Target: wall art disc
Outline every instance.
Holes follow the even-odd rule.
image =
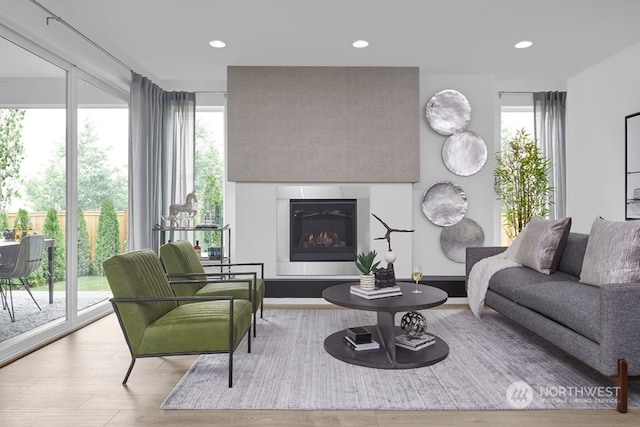
[[[470,122],[471,116],[471,107],[466,97],[461,93],[455,90],[448,89],[439,92],[432,96],[426,106],[426,118],[432,129],[438,133],[444,135],[450,135],[464,131]]]
[[[482,228],[474,221],[468,218],[464,218],[454,225],[442,228],[440,239],[441,247],[445,255],[450,259],[459,263],[464,263],[466,259],[466,248],[474,246],[484,246],[484,241],[485,237]]]
[[[434,184],[424,192],[422,203],[422,209],[424,214],[433,224],[441,226],[450,226],[455,224],[464,218],[467,208],[467,197],[460,185],[447,181]]]
[[[452,173],[461,176],[470,176],[480,171],[487,161],[487,148],[483,139],[469,130],[449,136],[445,141],[442,148],[442,158],[445,165]]]

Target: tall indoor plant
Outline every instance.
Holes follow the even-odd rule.
[[[494,188],[503,204],[503,224],[508,237],[514,239],[535,215],[543,217],[548,216],[553,189],[549,185],[549,174],[551,167],[551,160],[543,155],[535,142],[525,130],[521,129],[517,131],[515,135],[508,143],[506,149],[496,154],[496,167],[494,171],[495,182]]]

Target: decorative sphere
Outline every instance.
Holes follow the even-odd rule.
[[[411,338],[415,338],[420,336],[425,333],[427,329],[427,325],[425,317],[421,313],[417,312],[408,312],[402,317],[401,322],[401,329],[404,333],[406,335]]]
[[[389,251],[385,254],[384,258],[387,263],[393,263],[395,262],[397,258],[394,252],[390,251]]]

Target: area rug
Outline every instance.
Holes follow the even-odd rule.
[[[444,361],[428,367],[403,370],[382,370],[352,365],[333,358],[322,348],[325,337],[346,327],[375,324],[375,313],[344,309],[302,310],[265,310],[265,318],[258,323],[258,336],[252,342],[252,354],[242,344],[234,356],[234,388],[227,388],[228,355],[202,355],[161,405],[165,409],[284,409],[317,410],[347,409],[360,410],[497,410],[520,409],[616,409],[615,390],[611,382],[509,320],[489,309],[479,321],[467,310],[425,310],[429,331],[441,337],[449,344],[450,354]],[[633,382],[629,394],[629,408],[640,407],[640,384]]]

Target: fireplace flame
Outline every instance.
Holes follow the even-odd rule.
[[[344,246],[344,242],[340,240],[337,234],[327,230],[319,232],[312,232],[308,234],[304,240],[303,247],[323,247]]]

